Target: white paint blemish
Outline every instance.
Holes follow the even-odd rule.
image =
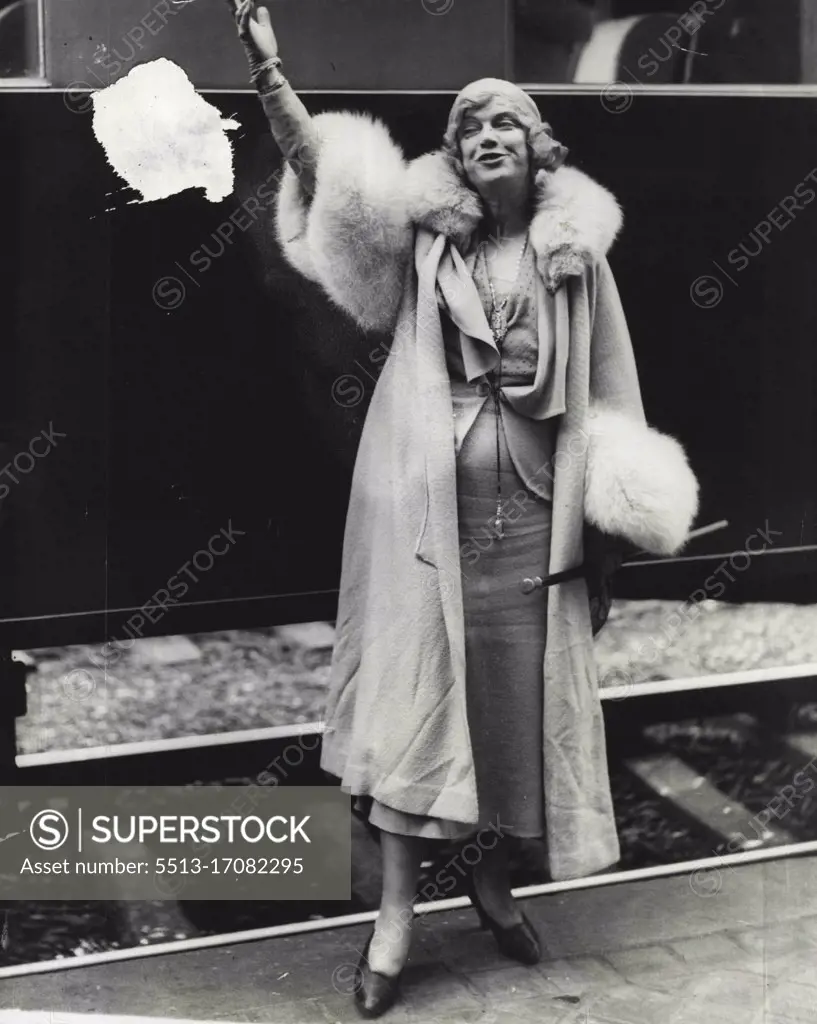
[[[241,128],[240,122],[222,117],[221,113],[198,94],[183,69],[164,57],[135,67],[124,77],[106,88],[92,94],[94,134],[104,149],[111,167],[143,198],[135,202],[148,202],[165,198],[190,188],[203,188],[208,201],[219,202],[232,193],[234,187],[232,146],[225,132]]]

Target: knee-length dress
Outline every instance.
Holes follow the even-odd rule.
[[[355,811],[383,831],[441,839],[462,839],[495,822],[505,833],[522,837],[541,837],[545,831],[543,767],[543,700],[547,589],[523,590],[523,579],[547,575],[550,549],[551,503],[542,496],[541,475],[534,491],[529,478],[531,464],[543,465],[553,453],[556,419],[543,423],[527,420],[501,399],[498,437],[496,407],[485,376],[469,384],[466,379],[459,332],[443,317],[446,360],[451,382],[455,421],[460,412],[457,399],[471,387],[488,398],[463,437],[457,440],[457,505],[465,637],[467,713],[476,778],[479,822],[475,825],[402,812],[370,797],[357,797]],[[501,386],[532,384],[538,364],[540,344],[551,344],[551,338],[540,337],[541,325],[551,319],[538,317],[534,256],[529,250],[505,310],[510,324],[502,346]],[[503,538],[497,539],[494,524],[497,500],[497,456],[505,522]],[[524,459],[509,441],[505,428],[509,417],[515,417],[513,436],[526,435]],[[476,272],[473,279],[487,316],[491,301],[487,281]]]

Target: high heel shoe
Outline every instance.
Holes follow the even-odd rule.
[[[379,1017],[391,1008],[397,998],[402,971],[395,976],[388,976],[371,969],[368,962],[368,954],[374,934],[373,928],[358,964],[359,983],[354,993],[355,1004],[360,1015],[369,1019]]]
[[[536,930],[524,912],[522,912],[522,922],[509,926],[502,926],[487,913],[478,896],[473,871],[467,877],[468,893],[477,913],[482,928],[491,930],[497,943],[499,950],[504,956],[530,966],[537,964],[541,959],[541,948]]]

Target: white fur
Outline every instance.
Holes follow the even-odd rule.
[[[307,198],[302,191],[298,178],[288,164],[284,171],[276,202],[277,208],[275,225],[277,238],[285,257],[292,266],[304,276],[316,283],[321,284],[321,279],[314,265],[306,236],[307,226]]]
[[[622,226],[623,219],[620,207],[611,193],[577,168],[563,166],[554,172],[539,171],[536,180],[535,213],[531,224],[530,237],[532,246],[537,255],[537,264],[549,290],[554,292],[568,276],[581,274],[587,265],[606,256]],[[415,160],[409,165],[407,179],[410,214],[416,223],[452,238],[461,245],[467,242],[482,217],[482,206],[477,194],[462,181],[442,151],[435,151]]]
[[[540,171],[537,177],[537,212],[531,226],[531,243],[537,255],[537,264],[550,291],[555,291],[567,276],[581,272],[585,264],[606,256],[621,228],[623,220],[620,206],[610,192],[576,168],[564,166],[554,172]]]
[[[294,173],[287,167],[278,198],[277,234],[288,261],[306,276],[321,284],[329,297],[367,329],[386,329],[393,323],[402,290],[405,261],[411,250],[412,235],[404,185],[405,164],[400,150],[383,124],[367,115],[346,112],[330,112],[313,117],[319,148],[314,196],[308,208]]]
[[[673,555],[685,544],[692,523],[698,510],[698,483],[688,464],[684,450],[676,440],[617,410],[597,404],[591,407],[587,420],[588,454],[585,482],[585,518],[605,533],[624,537],[648,552],[658,555]]]
[[[451,238],[460,248],[466,246],[484,213],[480,196],[461,179],[442,149],[407,162],[384,124],[366,114],[333,111],[312,118],[319,138],[315,193],[310,205],[290,167],[286,169],[278,196],[276,231],[286,259],[302,274],[321,285],[331,298],[365,328],[386,329],[393,325],[402,293],[414,224]],[[550,292],[557,290],[567,277],[582,274],[588,265],[606,256],[622,224],[621,210],[612,194],[576,168],[562,167],[554,172],[539,171],[536,181],[535,211],[530,234],[539,269]]]
[[[457,244],[464,246],[476,228],[483,215],[482,204],[477,193],[464,185],[443,151],[439,150],[427,154],[412,161],[407,168],[406,183],[410,214],[413,221],[433,231],[454,239]]]

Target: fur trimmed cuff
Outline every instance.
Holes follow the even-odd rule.
[[[623,537],[652,554],[666,556],[675,554],[683,547],[698,509],[698,483],[689,465],[683,448],[675,439],[620,411],[595,403],[589,408],[587,424],[588,450],[585,484],[585,517],[588,522],[605,533]]]
[[[392,325],[402,294],[405,264],[411,252],[412,228],[405,195],[405,160],[384,124],[367,115],[348,112],[328,112],[312,118],[318,141],[314,194],[309,202],[290,166],[286,168],[277,199],[276,233],[286,259],[296,270],[320,285],[329,297],[366,329],[381,330]]]

